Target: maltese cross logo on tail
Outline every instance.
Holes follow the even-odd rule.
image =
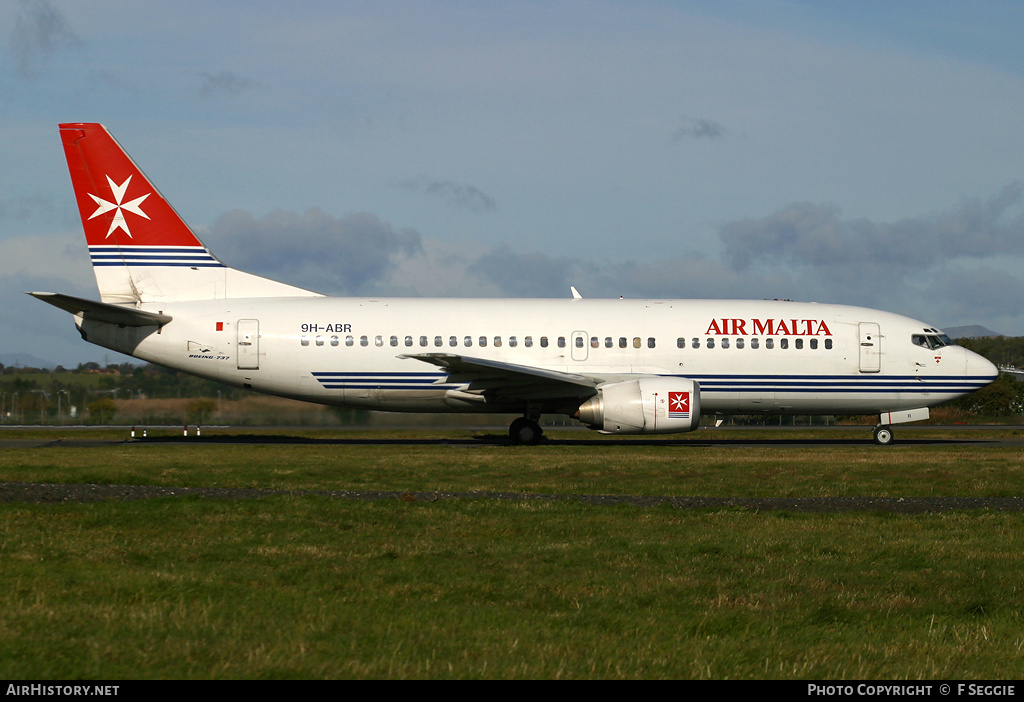
[[[669,392],[669,418],[681,418],[685,419],[689,418],[690,412],[689,398],[690,392]]]
[[[127,188],[131,181],[131,175],[120,185],[116,185],[109,175],[106,177],[114,197],[114,202],[110,202],[92,194],[88,195],[98,204],[98,209],[90,216],[89,220],[116,209],[106,236],[108,239],[116,229],[123,229],[128,236],[132,236],[124,216],[124,210],[145,218],[150,219],[141,209],[141,204],[152,192],[127,202],[123,202]]]

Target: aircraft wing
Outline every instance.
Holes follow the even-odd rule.
[[[548,399],[560,397],[574,397],[585,398],[595,394],[597,382],[581,375],[447,353],[425,353],[421,354],[403,354],[398,358],[419,360],[440,367],[448,373],[446,383],[466,383],[468,392],[494,395],[503,398],[532,399]]]
[[[122,327],[160,326],[171,321],[172,317],[168,315],[154,313],[127,307],[85,299],[59,293],[39,292],[29,292],[30,295],[59,308],[86,319],[115,324]]]

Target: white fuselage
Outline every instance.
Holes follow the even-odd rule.
[[[839,305],[777,301],[709,300],[318,298],[256,298],[143,304],[141,309],[174,317],[163,328],[123,329],[84,322],[87,340],[154,362],[233,385],[318,403],[392,411],[525,412],[520,403],[489,402],[466,392],[469,384],[424,361],[402,355],[444,353],[584,376],[599,385],[644,376],[680,376],[699,382],[703,413],[865,414],[928,407],[983,387],[995,378],[998,370],[984,358],[954,344],[934,348],[912,341],[936,330],[917,320],[876,310]],[[531,402],[533,411],[572,413],[576,405],[563,397]]]
[[[256,391],[325,404],[380,410],[436,412],[521,412],[509,429],[514,444],[538,441],[541,413],[565,413],[600,431],[612,433],[675,433],[697,429],[702,413],[880,414],[875,441],[892,441],[888,425],[927,418],[928,407],[981,388],[998,377],[996,367],[981,357],[955,345],[938,330],[910,318],[865,308],[780,301],[696,300],[588,300],[501,299],[400,299],[334,298],[229,267],[209,251],[101,123],[61,123],[60,134],[101,301],[42,291],[29,294],[72,314],[86,340],[155,363]]]

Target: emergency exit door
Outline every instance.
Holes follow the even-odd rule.
[[[571,356],[572,360],[577,362],[586,361],[588,357],[587,333],[584,331],[573,331],[571,339]]]
[[[237,321],[237,369],[244,370],[259,369],[259,338],[259,321],[254,319],[242,319]]]

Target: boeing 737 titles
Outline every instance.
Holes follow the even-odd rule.
[[[980,389],[998,377],[995,365],[958,345],[932,325],[899,315],[861,307],[784,301],[583,299],[574,288],[567,299],[505,299],[337,298],[254,275],[227,266],[206,248],[101,124],[60,124],[60,133],[100,295],[100,302],[47,291],[29,294],[71,313],[83,338],[97,345],[234,386],[326,405],[406,412],[519,413],[509,430],[514,443],[533,443],[541,437],[541,414],[571,415],[601,433],[636,434],[687,432],[698,428],[702,414],[877,414],[876,442],[892,441],[891,425],[928,418],[929,407]]]

